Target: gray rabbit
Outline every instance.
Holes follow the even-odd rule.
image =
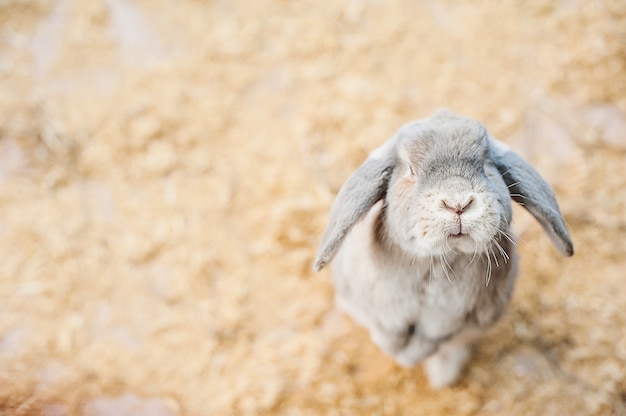
[[[511,297],[517,272],[516,242],[510,227],[512,216],[511,199],[519,203],[537,219],[562,254],[573,255],[573,245],[550,187],[533,168],[507,146],[491,137],[484,126],[475,120],[457,115],[447,110],[440,110],[431,117],[406,124],[385,144],[373,152],[341,188],[332,207],[329,221],[314,264],[317,272],[333,259],[333,272],[337,305],[369,330],[372,340],[402,366],[412,367],[425,359],[425,369],[431,385],[435,388],[452,384],[457,380],[468,358],[472,342],[501,316]]]

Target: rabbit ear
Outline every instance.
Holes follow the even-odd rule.
[[[569,235],[552,189],[537,171],[506,145],[490,137],[491,144],[490,148],[491,158],[507,185],[512,199],[520,204],[533,215],[542,226],[560,252],[566,256],[571,256],[574,252],[572,240]]]
[[[342,186],[332,206],[329,221],[317,254],[313,267],[315,271],[320,271],[325,265],[331,261],[348,233],[351,229],[369,210],[374,204],[385,196],[388,184],[394,165],[393,157],[385,154],[390,146],[386,145],[374,152],[352,175]]]

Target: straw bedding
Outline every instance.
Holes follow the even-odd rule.
[[[104,2],[24,0],[0,2],[0,405],[1,415],[360,415],[475,415],[624,414],[626,389],[626,191],[626,53],[626,4],[612,1],[455,2],[451,1],[231,2],[108,0]],[[310,266],[335,192],[364,157],[406,121],[428,115],[441,105],[474,117],[532,162],[554,187],[577,248],[574,258],[562,260],[534,220],[520,208],[515,213],[522,260],[516,294],[504,318],[478,345],[469,367],[457,387],[430,391],[421,369],[400,369],[371,343],[366,332],[334,309],[329,272],[313,274]]]

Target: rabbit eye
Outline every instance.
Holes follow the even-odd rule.
[[[415,172],[413,167],[410,163],[409,165],[409,169],[410,175],[414,177],[415,176]]]

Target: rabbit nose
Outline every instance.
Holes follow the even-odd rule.
[[[446,209],[459,215],[463,214],[470,206],[474,200],[473,197],[470,197],[462,203],[458,202],[451,202],[445,199],[442,200],[443,205]]]

